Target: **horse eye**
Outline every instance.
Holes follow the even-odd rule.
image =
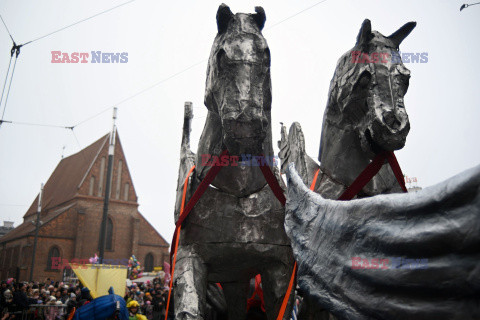
[[[371,76],[370,72],[366,71],[364,71],[360,76],[358,82],[357,82],[360,87],[364,88],[368,86],[371,80]]]
[[[268,67],[270,67],[270,63],[271,59],[270,52],[269,48],[266,48],[264,52],[264,54],[263,63]]]
[[[217,66],[219,70],[221,70],[225,68],[227,62],[227,58],[225,50],[221,49],[217,54]]]

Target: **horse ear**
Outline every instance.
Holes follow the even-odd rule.
[[[264,10],[262,7],[258,6],[254,8],[256,9],[255,10],[256,14],[253,14],[253,18],[257,25],[260,31],[264,28],[265,23],[266,19],[266,15]]]
[[[227,29],[229,21],[234,17],[234,15],[226,4],[223,3],[219,6],[216,17],[217,23],[218,33],[222,33]]]
[[[416,26],[416,22],[409,22],[404,25],[398,30],[388,37],[396,46],[398,48],[401,43],[411,32]]]
[[[356,45],[359,46],[363,46],[369,42],[371,38],[371,23],[369,19],[365,19],[357,36],[357,40]]]

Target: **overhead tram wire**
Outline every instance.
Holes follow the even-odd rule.
[[[91,120],[112,109],[112,108],[132,99],[137,96],[144,93],[165,82],[203,63],[209,59],[204,59],[182,70],[143,89],[120,101],[113,105],[108,107],[93,115],[79,122],[72,126],[67,126],[45,125],[35,123],[31,123],[27,125],[38,126],[55,127],[73,130],[74,128],[87,122]],[[269,30],[311,9],[327,1],[328,0],[322,0],[274,24],[265,30]],[[62,30],[66,29],[66,28],[87,20],[93,17],[93,16],[68,26],[46,35],[33,40],[26,43],[25,44],[35,41]],[[135,1],[136,0],[132,0],[111,9],[105,11],[95,15],[97,16],[103,13],[114,9],[128,3]],[[15,124],[19,124],[21,123],[10,121],[2,121],[5,123]]]
[[[7,72],[5,78],[3,87],[2,92],[0,99],[0,108],[1,106],[1,102],[3,101],[3,97],[5,89],[8,79],[9,72],[11,65],[11,63],[13,56],[12,54],[9,61],[9,67],[8,65]],[[1,119],[3,119],[3,114],[2,117]]]
[[[17,45],[14,40],[2,16],[0,14],[0,18],[12,41],[13,45],[11,49],[11,52],[9,64],[6,75],[0,99],[0,109],[1,107],[5,90],[7,82],[8,82],[9,71],[10,69],[13,56],[15,53],[15,60],[13,69],[10,80],[9,87],[7,91],[7,94],[1,118],[0,119],[0,126],[2,123],[2,121],[6,110],[8,98],[14,73],[17,60],[20,53],[20,49],[23,45]]]
[[[73,127],[76,127],[95,118],[100,115],[112,109],[114,105],[115,106],[119,107],[118,106],[136,97],[137,96],[142,94],[171,79],[176,77],[185,72],[203,63],[209,59],[205,59],[203,60],[198,62],[190,66],[155,83],[129,96],[107,108],[104,109],[98,113],[83,120],[75,124]]]
[[[277,22],[265,29],[265,31],[269,30],[299,15],[321,4],[327,1],[328,0],[322,0],[318,2],[288,17],[278,22]]]
[[[0,20],[1,18],[2,22],[6,29],[12,41],[13,43],[14,41],[14,40],[4,20],[3,19],[3,18],[0,14]]]
[[[71,24],[49,33],[29,41],[22,45],[26,45],[34,42],[47,37],[64,30],[91,19],[98,16],[118,8],[125,5],[133,2],[137,0],[131,0],[111,8],[98,13],[84,19],[83,19]]]
[[[14,53],[15,55],[15,59],[14,64],[10,78],[10,80],[6,96],[3,110],[2,115],[0,119],[0,121],[3,121],[4,116],[7,106],[8,99],[14,75],[15,69],[19,54],[20,54],[20,49],[21,45],[17,46],[14,41],[14,45],[11,50],[11,57],[10,62]],[[3,97],[3,90],[2,92],[2,99]],[[7,75],[8,77],[8,72]]]
[[[8,88],[4,106],[0,120],[0,126],[4,123],[14,123],[11,121],[5,121],[3,120],[7,105],[8,98],[12,82],[16,64],[20,51],[21,47],[39,40],[47,37],[64,30],[86,21],[103,14],[125,5],[135,1],[137,0],[130,0],[114,7],[108,9],[86,18],[56,30],[47,34],[34,39],[27,42],[23,44],[17,45],[4,20],[0,14],[0,18],[12,41],[13,45],[11,51],[11,56],[8,67],[6,77],[4,83],[0,100],[0,109],[2,100],[3,102],[3,97],[8,79],[9,71],[11,66],[11,62],[14,53],[16,54],[15,59],[14,65],[10,80],[9,86]]]

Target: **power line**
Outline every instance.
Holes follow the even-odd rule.
[[[10,80],[8,88],[4,105],[4,108],[0,120],[3,120],[7,105],[9,94],[11,87],[14,75],[16,64],[18,60],[18,57],[20,53],[20,49],[21,45],[19,46],[16,45],[14,41],[14,44],[11,50],[11,58],[15,52],[15,60],[14,64],[10,78]],[[2,99],[3,97],[3,90],[2,92]],[[7,75],[8,77],[8,72]]]
[[[74,131],[74,128],[72,127],[70,128],[73,135],[75,139],[80,150],[79,152],[81,153],[84,161],[87,166],[88,166],[88,161],[84,153],[84,149],[82,149],[81,145]]]
[[[72,24],[66,26],[54,31],[47,34],[34,39],[27,42],[24,45],[34,42],[47,37],[54,34],[64,30],[81,23],[108,12],[125,5],[135,1],[137,0],[131,0],[126,2],[106,10],[76,22]]]
[[[134,98],[173,78],[203,63],[209,59],[204,59],[174,74],[151,85],[146,88],[139,91],[116,103],[85,119],[79,122],[72,126],[63,126],[47,125],[37,124],[31,123],[30,125],[40,126],[55,127],[70,129],[74,128],[91,120],[110,110],[113,106],[117,106]],[[322,0],[274,24],[265,30],[271,29],[315,7],[327,1],[328,0]],[[91,18],[114,9],[121,6],[130,3],[136,0],[131,0],[120,5],[73,24],[69,26],[71,26],[87,20]],[[68,26],[51,33],[47,35],[33,40],[26,43],[25,44],[32,42],[45,37],[49,35],[67,28]],[[19,124],[18,122],[7,121],[3,121],[4,123]]]
[[[0,14],[0,19],[2,20],[3,24],[5,27],[12,41],[14,42],[13,38],[5,22],[4,21],[2,16]]]
[[[311,6],[304,9],[276,23],[275,23],[264,30],[269,30],[295,17],[305,12],[306,11],[311,9],[318,5],[323,3],[327,1],[328,0],[323,0],[316,3]]]
[[[472,6],[480,4],[480,2],[476,2],[478,3],[467,4],[463,4],[460,9],[461,12],[462,10],[471,6]]]
[[[159,81],[148,87],[118,102],[113,105],[117,106],[145,92],[150,90],[159,85],[197,66],[203,63],[208,60],[208,58],[200,61],[172,75],[164,79]],[[286,18],[274,24],[265,30],[268,30],[297,16],[305,12],[306,11],[311,9],[318,5],[327,1],[328,0],[322,0],[298,12],[293,15]],[[113,108],[113,106],[104,109],[98,113],[83,120],[74,125],[73,128],[95,118]]]
[[[67,129],[71,129],[71,127],[58,125],[44,124],[27,122],[23,122],[4,120],[0,120],[0,124],[7,123],[5,124],[21,125],[30,126],[47,127],[58,128]]]
[[[0,99],[0,108],[1,106],[1,102],[3,101],[3,97],[4,93],[8,78],[9,72],[11,66],[11,62],[13,57],[13,55],[11,55],[8,68],[7,71],[2,92]],[[3,115],[2,118],[3,120]]]
[[[83,120],[74,125],[73,127],[76,127],[106,112],[115,106],[118,106],[134,98],[139,95],[144,93],[165,82],[201,64],[208,60],[209,59],[205,59],[203,60],[198,62],[190,66],[155,83],[133,94],[109,107],[104,109],[98,113]]]

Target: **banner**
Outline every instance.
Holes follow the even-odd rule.
[[[84,286],[88,288],[93,298],[101,297],[108,294],[108,288],[113,287],[115,293],[123,297],[125,291],[127,274],[127,267],[120,265],[117,266],[100,264],[87,264],[82,266],[86,268],[71,268],[75,273]]]

